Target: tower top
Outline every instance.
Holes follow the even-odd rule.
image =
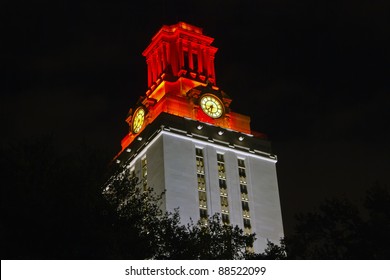
[[[148,85],[149,93],[153,92],[155,86],[162,80],[173,82],[182,77],[205,84],[208,83],[215,85],[215,74],[214,63],[215,53],[219,50],[211,45],[215,38],[204,35],[202,28],[182,22],[172,25],[165,25],[153,36],[150,45],[141,53],[145,56],[148,70]]]
[[[232,112],[230,105],[233,99],[217,86],[215,81],[214,58],[218,49],[211,45],[215,38],[204,35],[201,28],[182,22],[172,25],[163,25],[152,38],[150,44],[142,53],[146,60],[148,72],[148,84],[146,94],[141,96],[137,102],[129,111],[125,120],[129,125],[129,133],[121,140],[122,152],[136,140],[141,141],[144,135],[150,134],[150,129],[156,125],[165,125],[175,127],[175,123],[186,120],[187,125],[191,123],[198,128],[194,132],[188,127],[172,128],[181,130],[187,129],[186,135],[198,134],[205,123],[218,130],[219,136],[224,134],[225,139],[228,134],[253,136],[250,126],[250,116]]]
[[[214,38],[203,35],[203,28],[197,27],[193,25],[184,22],[180,22],[173,25],[165,25],[153,36],[151,40],[151,44],[146,48],[142,54],[146,57],[150,51],[155,47],[155,43],[164,38],[169,37],[175,36],[184,38],[188,37],[192,39],[199,39],[196,41],[201,41],[207,45],[210,45],[214,40]]]
[[[152,41],[154,40],[156,36],[160,34],[162,32],[174,33],[177,29],[180,33],[180,31],[195,33],[203,35],[203,28],[197,27],[193,25],[183,22],[178,22],[177,24],[171,25],[163,25],[163,26],[159,31],[152,39]]]

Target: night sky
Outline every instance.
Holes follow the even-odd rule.
[[[357,1],[289,1],[285,0],[243,1],[166,1],[15,1],[5,0],[0,3],[1,33],[1,94],[0,101],[2,129],[1,144],[53,134],[61,140],[60,148],[70,147],[84,140],[92,146],[105,148],[114,156],[120,149],[120,141],[129,129],[124,120],[129,109],[146,90],[147,83],[146,62],[141,53],[149,44],[152,37],[161,27],[183,21],[203,28],[204,34],[215,38],[213,45],[219,49],[215,59],[217,85],[234,99],[231,105],[233,111],[251,116],[251,129],[267,134],[278,157],[277,169],[285,229],[290,230],[295,213],[312,209],[326,198],[343,195],[358,202],[366,189],[376,182],[389,186],[390,100],[390,2],[385,0]]]

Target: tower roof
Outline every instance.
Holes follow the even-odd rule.
[[[214,38],[203,35],[203,28],[197,27],[193,25],[183,22],[178,22],[177,24],[171,25],[164,25],[152,38],[150,45],[144,50],[142,54],[146,57],[151,50],[155,48],[158,41],[174,37],[179,38],[184,38],[186,37],[196,41],[201,42],[209,47],[214,40]]]

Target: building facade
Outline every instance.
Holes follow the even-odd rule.
[[[250,129],[250,117],[230,110],[232,99],[216,85],[214,60],[217,49],[212,44],[213,38],[204,35],[201,28],[182,22],[173,25],[163,26],[152,39],[150,44],[143,53],[146,59],[148,80],[147,91],[129,111],[126,121],[129,125],[129,132],[121,142],[121,149],[113,161],[118,172],[128,167],[142,182],[144,189],[153,188],[157,193],[165,191],[163,209],[171,212],[178,207],[182,223],[186,224],[190,221],[204,220],[215,213],[220,213],[223,223],[240,226],[246,233],[256,233],[255,252],[263,252],[268,240],[278,243],[283,234],[283,228],[276,169],[277,158],[271,151],[270,144],[265,135]]]

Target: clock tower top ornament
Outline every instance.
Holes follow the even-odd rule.
[[[233,112],[230,108],[232,99],[216,85],[216,80],[214,60],[218,49],[212,45],[214,39],[203,34],[203,29],[184,22],[179,22],[173,25],[164,25],[152,38],[150,43],[142,54],[146,58],[147,70],[147,90],[139,99],[135,106],[130,109],[126,119],[129,126],[129,132],[121,141],[122,151],[134,141],[143,130],[147,128],[161,113],[165,113],[205,123],[246,134],[255,134],[264,139],[263,134],[251,131],[249,116]]]

